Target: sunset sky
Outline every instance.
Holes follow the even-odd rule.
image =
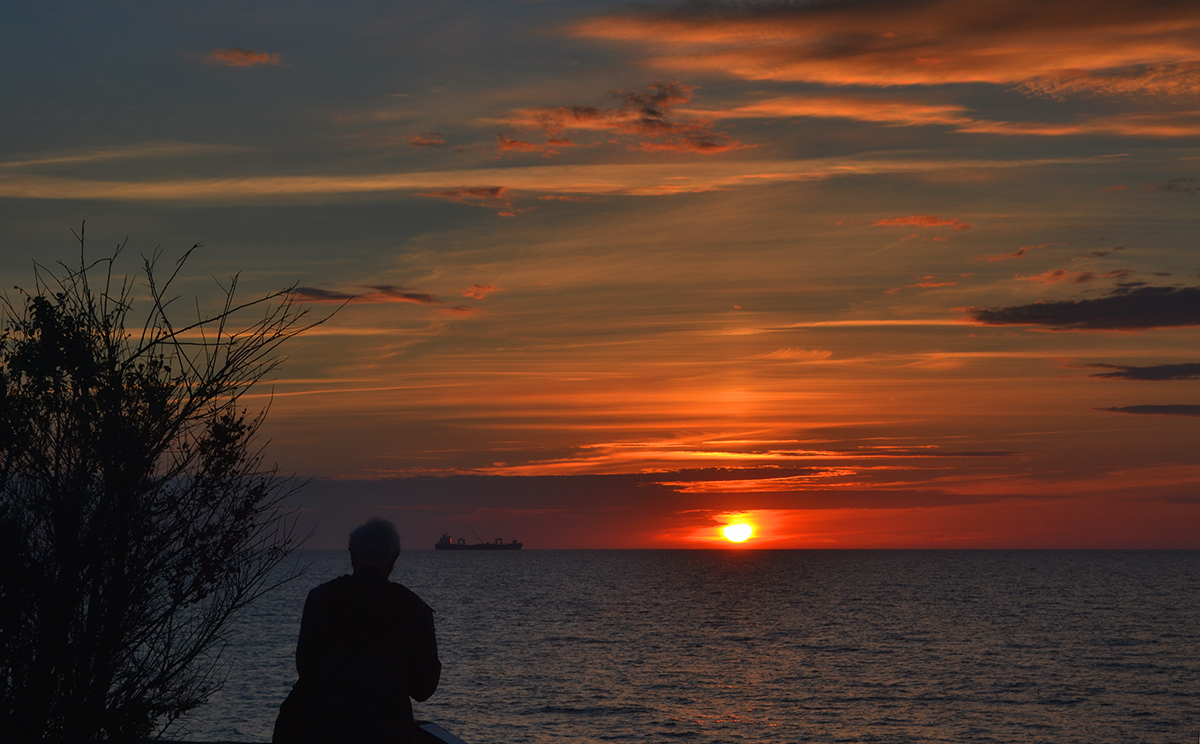
[[[396,520],[408,548],[428,548],[439,535],[521,538],[528,548],[730,547],[719,528],[742,519],[756,528],[744,547],[1200,547],[1200,7],[1194,1],[935,1],[747,3],[485,2],[271,2],[6,2],[0,17],[0,282],[30,287],[35,263],[79,259],[72,231],[85,221],[89,256],[100,257],[128,239],[118,265],[131,272],[158,246],[168,263],[196,242],[183,293],[209,298],[235,272],[244,297],[291,285],[316,314],[339,312],[293,344],[269,388],[268,457],[309,482],[298,501],[317,547],[342,547],[346,530],[374,513]]]

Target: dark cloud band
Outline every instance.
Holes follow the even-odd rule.
[[[991,309],[985,308],[972,308],[969,312],[976,322],[986,325],[1006,326],[1015,325],[1041,326],[1058,330],[1131,330],[1191,326],[1200,325],[1200,287],[1156,287],[1150,286],[1115,292],[1105,297],[1072,301],[1042,302]]]
[[[1110,370],[1111,371],[1092,373],[1091,377],[1145,381],[1162,381],[1200,379],[1200,363],[1165,364],[1148,366],[1129,366],[1098,363],[1086,366],[1090,368]]]
[[[1200,417],[1200,405],[1182,404],[1171,404],[1169,405],[1138,405],[1102,408],[1096,410],[1120,413],[1148,415],[1164,415],[1194,417]]]

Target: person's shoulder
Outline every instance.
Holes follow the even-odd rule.
[[[308,594],[308,601],[312,601],[316,602],[323,601],[343,590],[347,584],[347,581],[351,579],[351,575],[344,575],[337,578],[314,587]]]
[[[389,581],[389,590],[395,598],[406,606],[416,610],[431,613],[435,611],[417,594],[400,583]]]

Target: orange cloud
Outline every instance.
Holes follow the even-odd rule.
[[[1074,122],[1012,122],[970,117],[967,107],[951,104],[932,104],[910,100],[821,95],[817,96],[786,96],[763,100],[726,109],[680,109],[680,113],[710,119],[841,118],[893,126],[947,126],[958,132],[1012,136],[1051,136],[1100,135],[1175,137],[1200,135],[1200,111],[1174,111],[1163,113],[1126,113],[1096,117]]]
[[[0,171],[0,197],[30,199],[95,199],[114,201],[241,203],[250,198],[282,202],[348,195],[405,192],[446,199],[459,198],[478,204],[480,195],[497,188],[571,195],[658,195],[701,192],[772,183],[815,181],[848,176],[899,173],[926,174],[1015,168],[1051,164],[1096,162],[1087,158],[1059,157],[1052,159],[959,159],[856,157],[839,157],[792,160],[709,160],[704,162],[598,163],[587,165],[460,169],[374,173],[270,175],[216,178],[123,180],[83,179]],[[493,183],[504,179],[508,187],[462,188],[461,183]],[[1174,188],[1174,181],[1161,189]]]
[[[204,58],[208,63],[236,67],[248,67],[262,65],[277,65],[281,63],[282,59],[281,55],[249,49],[237,48],[223,48],[210,51]]]
[[[902,126],[929,125],[966,126],[976,121],[965,115],[966,107],[950,104],[930,104],[914,101],[825,95],[827,96],[790,96],[773,98],[722,110],[681,109],[681,113],[713,119],[785,118],[803,117],[820,118],[843,118]]]
[[[755,358],[773,360],[803,362],[814,362],[827,360],[832,357],[832,352],[828,350],[812,349],[806,349],[787,347],[759,355]]]
[[[500,186],[494,187],[475,187],[455,189],[421,194],[423,196],[442,198],[455,201],[480,200],[495,200],[502,199],[507,188]]]
[[[439,315],[462,316],[470,316],[479,314],[481,311],[477,308],[470,306],[454,306],[450,307],[439,307],[434,310]]]
[[[1124,278],[1130,276],[1133,272],[1127,269],[1113,270],[1099,274],[1092,271],[1072,272],[1061,269],[1056,269],[1033,275],[1017,277],[1018,279],[1047,284],[1066,282],[1075,283],[1089,283],[1098,279],[1111,278]]]
[[[497,133],[497,151],[502,152],[539,152],[549,155],[559,154],[558,148],[567,147],[574,147],[578,145],[567,138],[547,138],[545,142],[541,144],[512,138]]]
[[[497,149],[502,152],[508,152],[512,151],[521,152],[541,152],[546,150],[545,146],[525,141],[509,138],[503,135],[497,134]]]
[[[574,143],[561,136],[567,131],[588,131],[614,133],[635,140],[630,146],[645,151],[663,151],[713,153],[728,151],[742,145],[724,133],[713,130],[711,119],[681,116],[674,110],[676,106],[690,101],[695,87],[673,82],[653,84],[643,91],[619,91],[613,94],[622,102],[614,108],[576,106],[516,110],[505,121],[517,129],[538,129],[548,138],[545,146],[497,135],[502,150],[542,151],[557,145]]]
[[[932,276],[926,276],[919,282],[912,286],[919,288],[935,288],[953,286],[957,285],[957,281],[938,281]]]
[[[1125,114],[1095,117],[1087,120],[1067,123],[1017,122],[978,120],[957,127],[957,131],[985,134],[1044,136],[1104,135],[1163,137],[1190,137],[1200,134],[1200,111],[1182,111],[1184,112]]]
[[[1024,257],[1027,252],[1034,249],[1038,249],[1054,245],[1054,243],[1046,243],[1038,245],[1027,245],[1010,254],[996,254],[984,256],[977,256],[975,260],[985,260],[989,262],[995,262],[1009,260]]]
[[[369,291],[358,294],[310,287],[298,287],[290,294],[293,300],[306,303],[343,303],[353,301],[373,304],[390,303],[407,303],[423,305],[442,305],[442,301],[429,294],[404,291],[404,288],[391,285],[377,285],[366,287]]]
[[[978,2],[898,0],[864,13],[859,5],[825,3],[694,8],[608,15],[585,20],[568,30],[574,36],[651,45],[659,52],[644,63],[659,69],[716,72],[753,80],[799,81],[838,86],[887,86],[983,83],[1026,86],[1027,91],[1052,96],[1081,92],[1125,95],[1131,93],[1175,96],[1200,92],[1200,51],[1193,36],[1200,27],[1200,16],[1191,4],[1161,0],[1135,4],[1116,0],[982,0]]]
[[[957,286],[958,282],[954,280],[939,281],[934,275],[926,275],[919,282],[901,287],[894,287],[886,290],[886,294],[894,294],[905,289],[921,288],[922,289],[939,288]],[[968,273],[961,276],[970,276]]]
[[[936,227],[949,226],[959,230],[971,228],[971,224],[956,219],[939,217],[935,215],[913,215],[880,220],[874,223],[874,226],[915,226]]]
[[[1187,62],[1178,64],[1161,64],[1137,66],[1112,72],[1103,71],[1092,73],[1081,71],[1065,71],[1056,76],[1039,78],[1020,84],[1019,89],[1029,94],[1060,100],[1079,95],[1090,96],[1116,96],[1149,95],[1164,98],[1179,98],[1195,94],[1200,88],[1200,62]]]
[[[485,285],[481,284],[473,284],[462,292],[462,296],[474,299],[483,299],[496,291],[498,287],[489,284]]]
[[[1197,185],[1198,178],[1193,177],[1181,177],[1169,180],[1162,186],[1156,188],[1161,191],[1180,193],[1194,194],[1200,192],[1200,185]]]
[[[452,189],[442,191],[421,193],[421,196],[443,199],[457,203],[485,207],[498,210],[497,215],[508,217],[514,216],[521,210],[516,210],[504,195],[509,189],[501,186],[475,187]]]
[[[1102,297],[1077,300],[1039,302],[1031,304],[994,308],[969,308],[968,312],[976,322],[985,325],[1013,325],[1038,326],[1055,330],[1086,330],[1121,331],[1200,326],[1200,287],[1139,286],[1132,288],[1119,288]]]
[[[410,145],[414,147],[424,147],[439,148],[445,146],[445,140],[440,133],[422,133],[408,136],[407,140]]]

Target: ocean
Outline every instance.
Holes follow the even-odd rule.
[[[415,590],[434,608],[443,670],[441,686],[429,701],[415,705],[416,717],[434,721],[473,744],[596,742],[921,742],[1188,743],[1200,741],[1200,551],[549,551],[403,553],[393,578]],[[307,573],[262,600],[236,622],[224,656],[230,666],[225,687],[170,734],[195,741],[268,742],[279,704],[295,679],[293,653],[304,597],[312,586],[350,571],[346,552],[310,551],[299,557]]]

